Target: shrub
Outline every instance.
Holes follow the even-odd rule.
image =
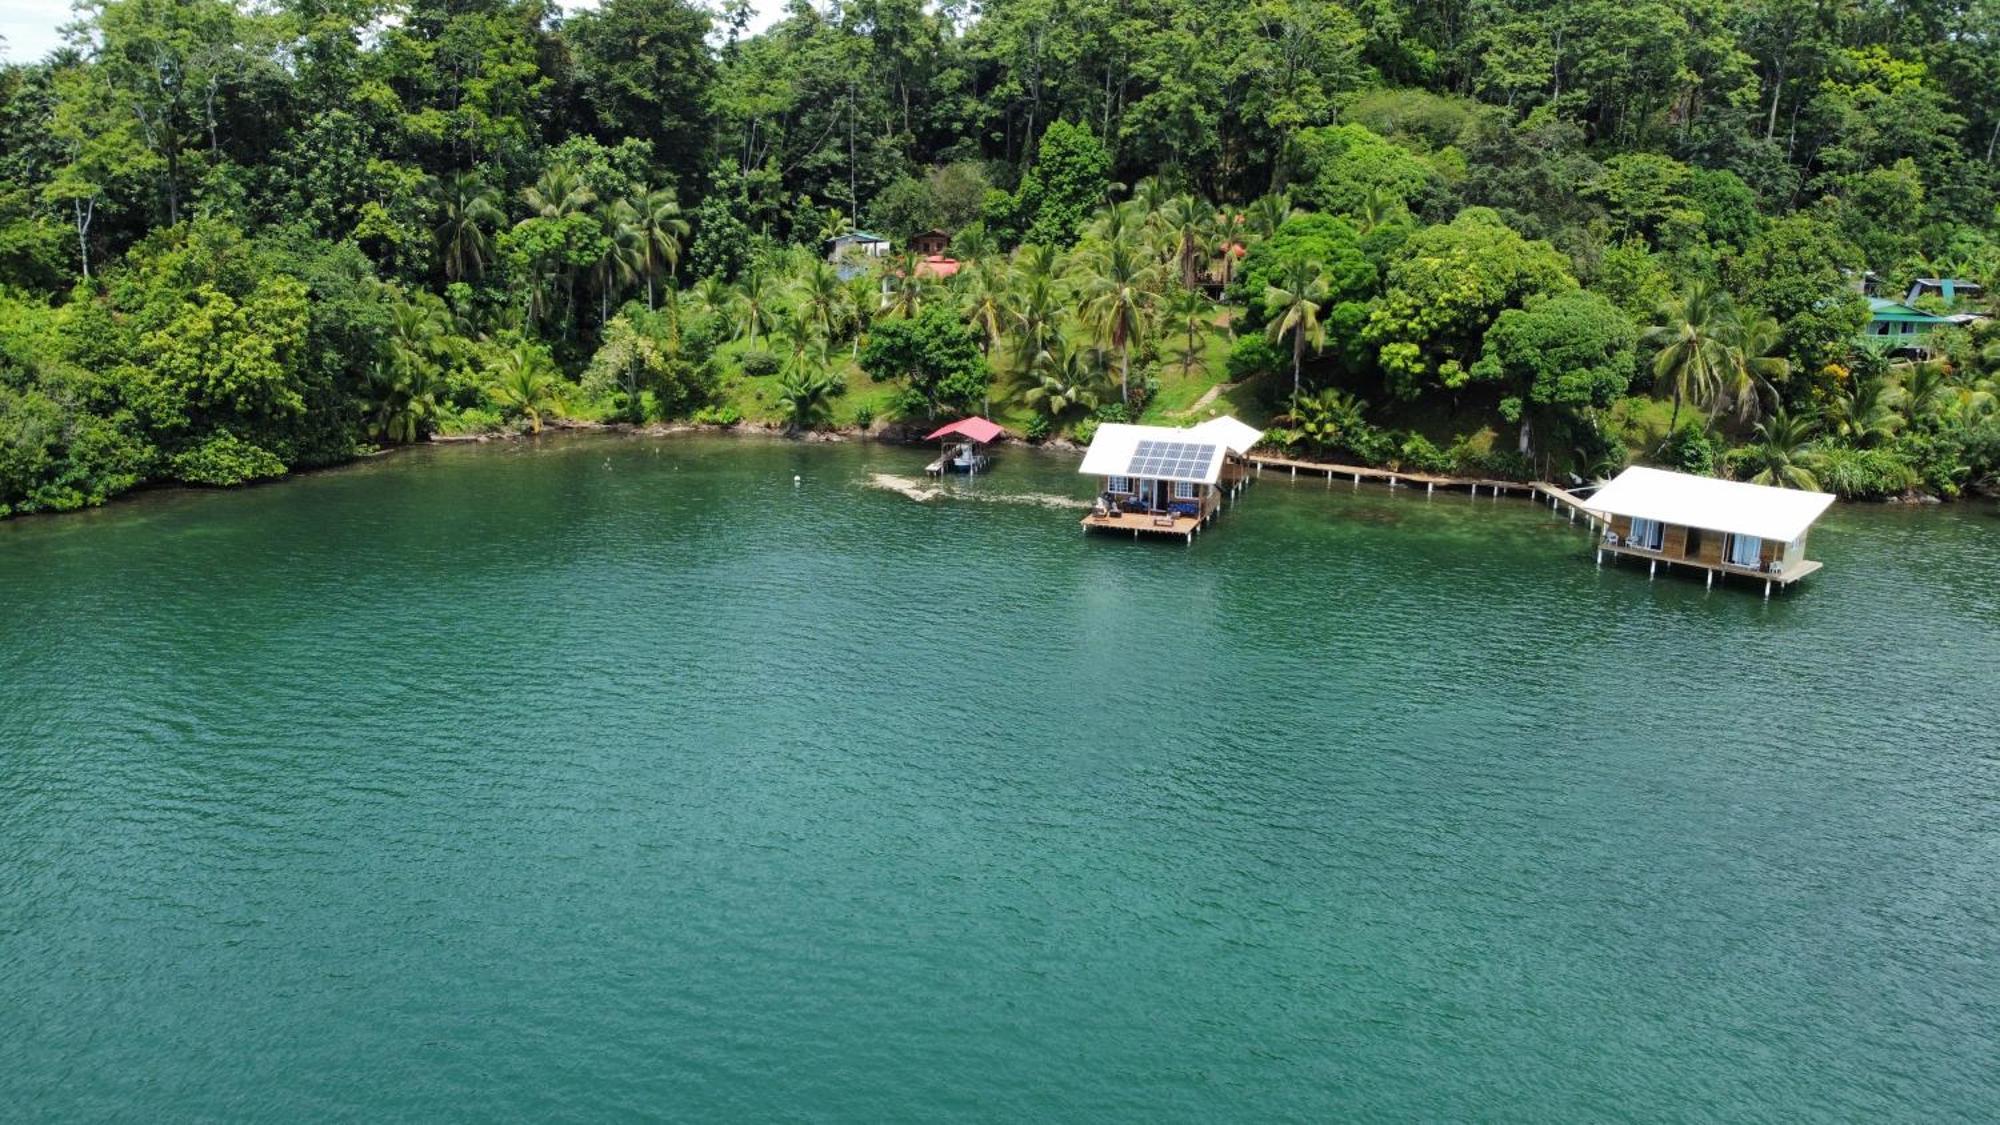
[[[1916,487],[1920,481],[1919,473],[1892,447],[1857,449],[1831,441],[1820,441],[1811,446],[1815,475],[1823,489],[1847,498],[1880,498],[1902,494]]]
[[[1462,436],[1455,441],[1446,455],[1453,473],[1460,476],[1513,480],[1527,480],[1533,477],[1533,466],[1528,457],[1512,451],[1479,449],[1469,437]]]
[[[1050,419],[1045,415],[1038,414],[1030,421],[1025,430],[1025,436],[1028,441],[1035,443],[1039,443],[1048,439],[1052,433],[1053,425]]]
[[[1290,361],[1288,356],[1261,334],[1240,336],[1232,346],[1225,364],[1228,380],[1233,383],[1287,369]]]
[[[287,468],[276,455],[260,447],[241,440],[224,429],[194,448],[172,456],[169,460],[169,473],[173,478],[187,483],[220,486],[237,485],[253,480],[282,476]]]
[[[1118,401],[1111,401],[1098,406],[1091,414],[1091,418],[1100,422],[1127,423],[1131,421],[1132,413],[1125,403]]]
[[[1916,473],[1925,490],[1939,497],[1956,498],[1973,470],[1966,460],[1964,444],[1947,434],[1907,432],[1897,436],[1890,448]]]
[[[744,375],[752,377],[761,377],[775,374],[781,367],[780,360],[774,354],[761,349],[744,352],[739,365]]]
[[[716,404],[702,407],[694,412],[691,419],[695,424],[728,427],[734,426],[741,422],[743,416],[735,406],[727,404]]]
[[[873,408],[862,406],[856,409],[854,417],[854,423],[856,427],[865,431],[870,428],[875,418]]]
[[[1398,445],[1393,466],[1402,470],[1431,473],[1446,473],[1451,467],[1451,459],[1428,438],[1416,432],[1410,432],[1403,435]]]
[[[1666,467],[1688,473],[1706,476],[1716,476],[1722,450],[1717,442],[1698,426],[1691,424],[1682,427],[1669,438],[1662,449],[1661,458]]]
[[[1087,445],[1092,441],[1099,425],[1099,420],[1093,417],[1082,420],[1073,427],[1071,435],[1074,441],[1080,444]]]

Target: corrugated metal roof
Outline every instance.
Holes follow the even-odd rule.
[[[1586,500],[1586,508],[1599,514],[1653,519],[1665,523],[1788,542],[1803,534],[1834,500],[1832,494],[1794,490],[1696,476],[1646,467],[1629,468]]]
[[[1222,442],[1231,453],[1245,454],[1262,438],[1263,432],[1231,416],[1224,415],[1201,423],[1191,428],[1188,432]]]
[[[1105,423],[1098,426],[1079,473],[1101,476],[1139,476],[1154,479],[1184,480],[1213,485],[1218,480],[1226,448],[1217,438],[1196,434],[1192,429],[1168,427]],[[1207,450],[1189,465],[1186,457],[1173,458],[1177,467],[1167,471],[1134,472],[1134,463],[1143,442],[1199,446]]]

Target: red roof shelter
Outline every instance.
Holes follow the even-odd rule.
[[[988,467],[991,459],[982,447],[1006,433],[1000,425],[982,417],[974,416],[942,426],[927,436],[925,440],[943,439],[946,443],[939,457],[926,468],[928,474],[938,476],[951,472],[977,473]]]
[[[951,436],[960,436],[979,443],[991,442],[1005,433],[1004,428],[983,417],[973,416],[944,426],[929,434],[924,440],[935,440]]]

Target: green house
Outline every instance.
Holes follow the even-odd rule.
[[[1951,317],[1926,313],[1907,304],[1883,298],[1869,298],[1870,320],[1865,330],[1865,336],[1871,340],[1892,342],[1915,339],[1927,335],[1939,326],[1948,326],[1957,322]]]

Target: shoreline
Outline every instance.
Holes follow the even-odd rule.
[[[166,492],[227,493],[282,484],[298,477],[335,471],[423,448],[507,444],[536,441],[546,437],[589,436],[662,439],[693,435],[830,444],[869,442],[912,448],[923,447],[922,427],[886,422],[863,429],[852,425],[792,433],[786,427],[768,422],[740,422],[726,426],[687,422],[609,423],[562,420],[549,423],[540,435],[510,430],[451,435],[430,435],[424,442],[358,450],[346,460],[293,469],[279,476],[219,487],[165,481],[140,484],[99,504],[70,510],[20,513],[0,518],[0,527],[107,510],[129,499]],[[1545,489],[1564,491],[1585,486],[1464,477],[1312,460],[1254,451],[1248,457],[1262,468],[1301,470],[1328,478],[1356,476],[1378,486],[1393,488],[1422,484],[1451,489],[1488,489],[1508,494],[1523,491],[1532,502]],[[1840,505],[1937,508],[1993,500],[1994,494],[1971,488],[1962,496],[1949,500],[1926,493],[1869,500],[1836,497]],[[1035,443],[1010,435],[997,439],[995,445],[1031,451],[1081,455],[1085,448],[1063,437]]]

